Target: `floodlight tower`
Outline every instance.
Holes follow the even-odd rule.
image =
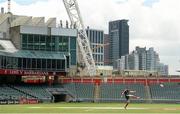
[[[11,0],[8,0],[8,13],[12,12],[11,11]]]
[[[87,36],[83,22],[80,12],[79,7],[77,1],[78,0],[63,0],[64,5],[66,9],[68,15],[71,22],[71,25],[73,25],[77,28],[78,32],[78,36],[77,41],[79,46],[80,52],[82,56],[82,59],[81,59],[85,65],[85,68],[87,68],[87,71],[88,75],[92,76],[96,75],[96,68],[94,60],[92,54],[92,50],[91,50],[89,41],[87,37]]]

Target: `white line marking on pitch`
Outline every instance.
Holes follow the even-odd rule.
[[[164,110],[171,110],[169,111],[178,110],[175,108],[164,108]]]
[[[118,109],[125,109],[122,107],[29,107],[27,108],[38,109],[42,108],[47,109],[45,108],[50,109],[52,108],[53,110],[54,108],[57,109],[81,109],[94,110],[94,109],[101,110],[106,110],[115,109],[113,110]],[[126,109],[135,110],[146,110],[150,108],[142,108],[130,107]]]
[[[121,114],[121,113],[113,113],[112,111],[111,113],[88,113],[87,111],[86,113],[0,113],[0,114]],[[160,113],[142,113],[142,114],[160,114]],[[179,114],[179,113],[163,113],[163,114]],[[134,114],[134,113],[126,113],[126,114]],[[123,114],[123,113],[122,114]]]

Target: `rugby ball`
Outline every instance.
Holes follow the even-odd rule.
[[[164,87],[164,85],[162,84],[160,84],[160,87]]]

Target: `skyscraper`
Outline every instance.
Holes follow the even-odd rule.
[[[119,71],[128,70],[142,71],[141,73],[145,71],[146,72],[154,73],[158,74],[157,73],[162,76],[167,76],[168,74],[168,65],[166,65],[162,63],[160,63],[160,61],[159,54],[155,51],[153,47],[152,47],[147,50],[146,51],[146,47],[142,48],[137,46],[135,50],[129,54],[124,56],[122,56],[120,57],[122,58],[117,60],[118,68]]]
[[[146,58],[147,58],[146,55],[147,57],[146,52],[146,47],[142,48],[141,48],[137,46],[136,49],[137,52],[139,57],[139,70],[146,70],[146,61],[147,63]]]
[[[109,22],[109,29],[110,45],[110,52],[109,56],[111,64],[110,62],[110,64],[113,65],[114,68],[117,69],[117,60],[121,58],[121,56],[128,54],[129,54],[129,29],[128,20],[127,20],[123,19],[125,20],[121,20],[113,21]]]
[[[122,56],[120,57],[122,58],[117,61],[118,66],[118,70],[139,70],[139,57],[136,51],[134,51],[128,55]]]
[[[161,76],[168,76],[169,74],[169,69],[168,65],[162,64],[164,63],[159,63],[158,66],[158,70]]]
[[[97,66],[101,66],[104,65],[104,45],[103,47],[104,43],[104,31],[102,30],[90,29],[89,26],[86,30],[88,38],[89,38],[90,44],[92,50],[94,61],[95,59],[95,63]]]
[[[128,55],[128,69],[131,70],[139,70],[139,60],[138,53],[135,51],[132,52],[132,53]]]
[[[104,64],[106,65],[110,65],[110,61],[109,57],[110,51],[110,45],[106,45],[105,47],[104,45]],[[110,43],[110,39],[108,34],[104,34],[104,44],[109,44]]]
[[[152,48],[148,48],[150,49],[146,51],[146,58],[147,56],[146,61],[146,70],[155,71],[157,71],[158,66],[160,59],[159,61],[159,56],[156,52],[155,50],[154,52],[154,48],[150,47]]]

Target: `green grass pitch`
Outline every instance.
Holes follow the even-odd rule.
[[[133,103],[128,106],[127,110],[126,110],[123,108],[124,104],[122,103],[58,103],[56,104],[41,104],[23,105],[0,105],[0,113],[4,113],[28,114],[41,114],[65,114],[118,114],[123,113],[132,114],[136,113],[137,114],[160,114],[158,113],[165,114],[180,114],[180,104],[133,104]]]

